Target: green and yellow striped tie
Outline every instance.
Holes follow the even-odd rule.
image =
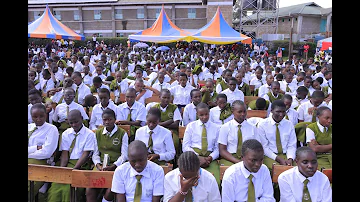
[[[248,178],[249,178],[248,191],[248,197],[247,202],[253,202],[257,201],[255,199],[255,192],[254,183],[252,181],[253,176],[251,173]]]
[[[201,125],[203,126],[202,131],[202,144],[201,155],[204,156],[206,155],[208,146],[207,137],[207,133],[206,128],[204,123]]]
[[[277,145],[278,154],[282,154],[283,152],[282,146],[281,143],[280,135],[279,126],[278,128],[279,123],[274,124],[276,125],[276,147]]]
[[[238,139],[237,150],[236,155],[240,160],[241,158],[242,153],[241,155],[242,143],[242,141],[243,143],[242,138],[241,126],[239,123],[238,128]]]
[[[135,202],[139,202],[141,201],[142,191],[142,185],[140,181],[140,180],[142,177],[142,175],[137,175],[135,176],[137,180],[135,191],[134,198],[133,202],[134,201]]]
[[[302,202],[310,202],[312,201],[310,195],[307,185],[309,181],[308,179],[305,179],[303,183],[304,183],[303,192]]]

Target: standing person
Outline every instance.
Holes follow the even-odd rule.
[[[169,172],[165,175],[164,184],[164,202],[202,201],[213,202],[217,202],[221,201],[220,191],[214,176],[208,171],[200,167],[200,163],[199,159],[195,153],[190,151],[186,151],[180,155],[179,162],[179,167]]]
[[[310,46],[307,44],[309,43],[304,43],[306,44],[302,47],[304,48],[305,59],[306,61],[308,57],[308,53]]]
[[[144,142],[139,140],[135,140],[129,144],[128,151],[128,161],[116,168],[114,173],[112,182],[111,191],[115,193],[116,201],[121,202],[129,201],[130,202],[135,202],[146,201],[159,202],[164,193],[164,173],[163,168],[155,163],[148,160],[148,155],[147,148]]]
[[[242,151],[242,161],[231,166],[225,171],[222,182],[222,202],[238,201],[242,201],[253,202],[258,201],[275,202],[275,199],[273,195],[273,191],[272,182],[269,170],[267,168],[263,163],[264,153],[264,149],[262,145],[258,140],[254,139],[249,139],[243,142]]]
[[[299,201],[313,201],[332,202],[332,189],[329,180],[327,176],[321,172],[317,170],[318,166],[317,158],[315,152],[311,148],[304,146],[306,147],[301,147],[296,150],[296,156],[295,161],[297,166],[285,171],[280,174],[278,178],[278,182],[280,190],[280,201],[284,202]]]
[[[92,39],[92,49],[94,50],[96,47],[97,39],[97,35],[95,34],[93,34]]]
[[[279,46],[276,52],[276,54],[277,60],[281,60],[282,58],[282,48],[280,47]]]

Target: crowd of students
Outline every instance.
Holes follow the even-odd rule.
[[[316,61],[311,57],[307,60],[295,56],[285,61],[274,53],[255,51],[248,47],[221,45],[202,47],[198,45],[155,52],[151,47],[147,50],[118,46],[84,52],[84,57],[73,54],[67,58],[55,54],[49,55],[29,53],[28,78],[28,163],[66,167],[85,170],[114,171],[112,187],[104,190],[89,188],[77,189],[78,201],[134,201],[225,201],[324,201],[332,201],[332,191],[329,179],[319,170],[332,167],[332,66],[326,60]],[[70,201],[70,185],[66,184],[36,182],[34,191],[44,197],[46,201]],[[280,175],[278,184],[271,183],[272,164],[295,166]],[[247,118],[248,110],[266,110],[266,118],[255,117]],[[161,165],[173,164],[173,169],[165,175]],[[220,165],[229,166],[220,181]],[[186,127],[183,139],[179,139],[179,126]],[[258,96],[247,104],[244,99],[249,96]],[[159,97],[159,102],[147,102],[148,98]],[[123,130],[122,125],[130,125],[130,131]],[[105,157],[109,162],[103,165]]]

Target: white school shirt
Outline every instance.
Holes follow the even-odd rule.
[[[152,196],[162,196],[164,193],[164,172],[162,167],[148,160],[146,166],[142,172],[140,173],[133,169],[129,162],[126,162],[115,169],[112,182],[111,191],[117,194],[125,194],[126,200],[128,202],[134,202],[134,197],[137,180],[135,176],[138,175],[142,175],[140,181],[142,185],[142,189],[141,202],[152,202]]]
[[[221,83],[218,83],[215,88],[215,90],[218,94],[222,92],[223,90],[220,84]],[[222,78],[225,83],[227,84],[227,81],[226,83],[225,79]]]
[[[182,148],[183,152],[190,151],[194,152],[195,154],[200,155],[196,152],[195,152],[193,148],[197,148],[201,150],[202,148],[202,133],[203,127],[202,124],[204,123],[199,120],[192,122],[188,124],[185,130],[184,135],[182,146]],[[217,159],[219,157],[218,138],[219,134],[220,126],[216,124],[214,124],[210,121],[209,121],[205,123],[206,133],[208,146],[207,147],[207,151],[212,151],[209,156],[211,156],[213,160]]]
[[[189,104],[191,99],[190,98],[190,93],[192,89],[196,89],[194,87],[190,85],[185,85],[187,86],[183,87],[180,85],[176,85],[176,86],[169,88],[169,90],[174,97],[173,103],[176,105],[185,105]]]
[[[39,159],[46,159],[50,158],[55,151],[58,145],[58,141],[59,135],[58,129],[53,125],[46,122],[41,126],[37,126],[35,124],[35,123],[28,124],[28,132],[33,130],[36,127],[38,128],[31,134],[31,135],[28,142],[28,158]],[[38,145],[43,147],[41,149],[37,150]]]
[[[328,106],[332,111],[332,100],[330,100],[329,104],[328,102]]]
[[[298,82],[294,76],[292,83],[295,83],[297,87],[295,90],[296,91],[299,86],[304,86],[304,80],[300,82]],[[295,76],[295,75],[294,75]]]
[[[265,84],[259,87],[258,96],[264,98],[265,100],[264,96],[269,92],[271,92],[271,86],[269,86],[266,82]]]
[[[265,84],[266,84],[265,78],[264,80],[263,78],[259,80],[256,76],[250,80],[250,85],[255,85],[255,89],[254,90],[258,89],[259,87]]]
[[[64,74],[63,74],[61,69],[59,68],[57,72],[55,73],[54,74],[55,78],[57,81],[56,87],[57,86],[59,86],[60,82],[64,80]]]
[[[309,101],[309,99],[307,97],[303,99],[299,99],[295,96],[297,95],[292,96],[293,99],[291,100],[293,100],[290,108],[294,109],[304,103]]]
[[[196,107],[193,103],[192,101],[189,105],[188,103],[184,108],[183,117],[183,122],[184,126],[185,126],[191,122],[196,120]]]
[[[307,178],[301,174],[297,166],[292,168],[281,173],[278,178],[278,182],[280,190],[280,201],[285,202],[300,202],[302,201],[304,182],[305,179],[308,179],[309,181],[307,185],[311,199],[311,201],[332,202],[332,189],[329,180],[327,176],[321,172],[317,170],[313,176]]]
[[[118,158],[113,164],[115,164],[117,167],[124,163],[128,158],[128,134],[125,132],[122,139],[121,151],[121,155]],[[102,161],[100,158],[100,153],[98,148],[97,139],[95,142],[95,149],[92,158],[92,160],[95,166],[96,166],[97,163],[101,163],[102,165]],[[115,126],[111,132],[110,133],[110,137],[111,137],[117,132],[118,128],[118,127],[116,124]],[[105,129],[107,128],[105,126],[102,134],[103,135],[107,134],[109,132]]]
[[[72,60],[69,60],[67,64],[68,67],[73,67],[75,73],[76,71],[79,72],[83,72],[83,66],[81,62],[77,60],[75,64],[70,61]]]
[[[333,86],[332,83],[332,78],[328,80],[324,79],[322,85],[321,83],[321,87],[329,86],[329,87],[331,90]]]
[[[96,138],[95,133],[86,127],[82,124],[82,127],[78,133],[77,139],[76,139],[74,147],[70,155],[70,159],[80,159],[84,151],[94,151]],[[76,133],[73,128],[67,128],[62,134],[62,138],[60,148],[59,150],[62,151],[64,150],[69,151],[71,145]]]
[[[65,88],[61,89],[62,90],[57,92],[52,96],[50,98],[53,102],[58,103],[63,95],[64,95],[63,92],[64,94],[64,89]],[[73,84],[72,87],[74,90],[75,92],[76,90],[76,84]],[[63,97],[62,103],[65,103],[65,101]]]
[[[308,109],[314,107],[314,105],[309,101],[306,102],[300,105],[297,110],[298,114],[298,118],[299,120],[303,120],[305,122],[312,122],[312,114],[310,114],[308,113]],[[324,106],[328,107],[327,106],[326,102],[322,102],[317,108]],[[316,119],[317,120],[318,120],[317,116]]]
[[[246,119],[248,123],[249,123],[257,127],[258,121],[259,123],[261,119],[262,120],[265,118],[257,117],[251,117]]]
[[[127,81],[131,81],[129,85],[129,88],[136,88],[134,87],[135,83],[136,80],[129,80]],[[151,86],[151,83],[148,81],[144,79],[143,80],[144,85],[149,86]]]
[[[179,85],[179,84],[178,80],[173,81],[170,85],[172,87]]]
[[[227,89],[221,92],[222,93],[226,95],[227,97],[227,103],[230,103],[231,106],[232,104],[235,100],[239,100],[244,101],[244,93],[240,90],[237,88],[236,87],[234,91],[232,91],[229,89],[231,88],[227,88]]]
[[[172,86],[168,83],[166,83],[165,81],[161,84],[158,82],[156,82],[156,83],[151,86],[159,91],[161,91],[161,89],[168,89]]]
[[[94,71],[93,77],[97,77],[96,76],[100,77],[103,82],[105,80],[107,76],[106,76],[102,73],[103,74],[99,75],[95,72]]]
[[[284,91],[286,95],[287,94],[290,94],[291,96],[296,95],[296,91],[298,87],[296,83],[295,81],[294,83],[294,80],[290,83],[289,84],[284,80],[278,83],[280,83],[280,89]],[[291,92],[287,92],[286,93],[287,83],[289,87],[290,88]]]
[[[83,77],[83,82],[85,85],[92,86],[93,84],[93,80],[94,76],[92,73],[92,76],[89,76],[89,74],[85,75]]]
[[[264,96],[263,94],[263,98],[268,101],[270,102],[270,104],[271,104],[269,96],[270,95],[265,94]],[[276,96],[275,97],[272,91],[270,89],[270,91],[272,95],[273,96],[274,96],[274,98],[278,98],[279,94]],[[269,108],[267,109],[271,109],[271,107],[269,104]]]
[[[134,121],[140,120],[141,122],[141,126],[143,126],[145,124],[146,120],[146,110],[144,106],[140,103],[136,101],[135,101],[131,108],[130,109],[132,110],[131,113],[131,120]],[[118,104],[119,110],[119,120],[127,120],[127,117],[130,111],[128,106],[127,102],[126,102],[119,105]]]
[[[273,187],[269,169],[263,163],[257,173],[249,172],[245,167],[243,161],[237,163],[232,165],[228,168],[226,170],[223,177],[222,184],[222,202],[231,202],[235,201],[242,202],[247,201],[248,195],[248,185],[250,180],[248,178],[251,173],[253,176],[252,181],[254,185],[256,201],[260,202],[275,202],[275,199],[273,195]]]
[[[158,76],[157,72],[152,72],[151,74],[147,76],[149,79],[147,81],[151,84],[154,79],[156,78],[156,81],[153,83],[157,83],[158,81],[157,74]],[[166,82],[166,83],[170,82],[171,79],[170,76],[169,77],[166,73],[164,76],[164,82]]]
[[[218,143],[227,146],[227,151],[230,153],[235,153],[237,152],[238,140],[238,125],[241,125],[242,139],[243,143],[245,140],[252,139],[256,139],[260,142],[260,139],[257,133],[257,129],[254,125],[250,124],[245,120],[240,124],[234,119],[232,119],[232,120],[228,122],[221,126],[219,133]]]
[[[200,167],[199,171],[200,177],[198,181],[198,185],[191,188],[193,198],[193,202],[220,202],[221,200],[220,192],[215,177],[208,171]],[[164,186],[164,202],[168,202],[172,198],[178,193],[181,187],[179,174],[181,174],[178,167],[165,175]]]
[[[51,89],[54,89],[55,88],[55,84],[52,78],[47,79],[49,80],[42,79],[44,80],[40,80],[41,91],[44,93],[45,93]],[[44,85],[45,86],[45,90],[44,87]],[[45,85],[46,84],[46,87]]]
[[[205,81],[210,78],[210,79],[215,80],[216,80],[220,77],[222,76],[220,74],[216,72],[213,74],[209,72],[204,75],[204,79]]]
[[[118,81],[117,84],[119,87],[120,85],[120,90],[118,89],[114,90],[114,95],[116,96],[120,96],[120,93],[124,93],[124,95],[129,87],[129,85],[127,81],[128,80],[123,80],[119,83]]]
[[[103,123],[102,114],[105,109],[112,109],[115,113],[116,120],[121,120],[118,118],[120,118],[118,114],[118,108],[113,102],[109,101],[108,106],[104,108],[105,107],[102,107],[101,103],[95,105],[93,108],[90,119],[89,128],[89,129],[94,130],[95,130],[99,127],[97,126],[103,125]]]
[[[264,155],[274,160],[275,160],[278,152],[276,142],[276,127],[275,123],[276,123],[272,117],[267,118],[259,122],[257,127],[259,136],[262,144],[264,148]],[[287,159],[292,158],[294,161],[295,155],[297,139],[295,132],[294,126],[289,120],[283,119],[279,123],[278,127],[280,132],[280,137],[283,153],[286,153]]]
[[[53,121],[57,122],[61,122],[60,123],[65,121],[66,118],[67,120],[67,106],[69,106],[69,112],[76,109],[79,110],[82,116],[83,120],[89,120],[89,118],[85,111],[83,106],[73,101],[68,105],[65,103],[58,104],[55,109],[55,111],[53,115]]]
[[[220,117],[221,109],[218,107],[220,106],[217,106],[210,109],[210,120],[211,122],[216,124],[221,125],[223,124],[221,120],[220,121]],[[232,113],[229,117],[224,120],[224,124],[232,120],[233,119],[233,115]]]
[[[293,123],[294,127],[298,122],[298,115],[297,111],[291,108],[290,107],[287,111],[286,109],[286,114],[287,114],[289,119],[288,120]],[[273,114],[272,113],[271,111],[268,117],[272,117]],[[285,120],[285,117],[284,118]]]
[[[316,140],[315,134],[313,130],[307,127],[306,130],[306,142],[308,143],[312,141],[310,140]],[[328,130],[328,128],[323,126],[318,122],[320,121],[318,121],[316,122],[319,129],[322,133],[323,133],[325,129]],[[332,133],[331,136],[332,138]]]
[[[153,91],[146,89],[146,92],[139,98],[138,102],[141,103],[145,108],[145,99],[152,97],[153,93]],[[140,92],[136,92],[136,96],[139,96],[137,95],[141,93]]]
[[[90,88],[82,82],[79,86],[78,91],[78,102],[81,106],[82,105],[84,104],[84,100],[87,95],[91,94]],[[76,94],[76,89],[77,87],[75,83],[75,85],[75,92]]]
[[[165,161],[167,162],[174,159],[176,151],[175,150],[174,144],[172,138],[172,132],[168,129],[159,125],[158,125],[152,130],[153,132],[152,136],[153,144],[153,150],[155,154],[159,154],[160,158],[157,160],[161,161]],[[148,143],[150,135],[149,132],[151,131],[147,125],[136,130],[135,139],[135,140],[139,140],[145,143],[145,144],[148,148]],[[150,154],[150,149],[148,151]]]

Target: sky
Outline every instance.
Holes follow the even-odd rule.
[[[328,8],[332,7],[332,0],[279,0],[279,8],[283,7],[287,7],[288,6],[300,4],[309,2],[313,2],[322,7],[323,8]]]

